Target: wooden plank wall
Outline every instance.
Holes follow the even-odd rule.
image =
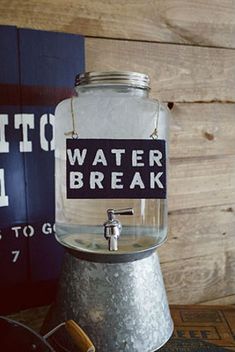
[[[166,102],[174,102],[170,149],[171,164],[170,169],[169,221],[170,225],[168,242],[159,250],[165,282],[170,303],[209,303],[220,304],[235,303],[235,2],[231,0],[134,0],[43,0],[0,0],[0,24],[8,24],[31,28],[82,34],[86,36],[86,70],[131,70],[149,73],[152,80],[152,96]]]

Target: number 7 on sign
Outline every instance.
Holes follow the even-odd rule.
[[[11,252],[13,256],[12,262],[15,263],[16,263],[16,262],[18,259],[20,252],[20,250],[16,250]]]

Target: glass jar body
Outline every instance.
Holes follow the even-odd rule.
[[[56,182],[56,238],[65,246],[85,252],[106,254],[110,253],[114,254],[140,252],[157,247],[165,241],[167,234],[167,199],[161,199],[115,199],[67,199],[66,194],[66,138],[71,137],[68,133],[74,130],[78,134],[78,138],[91,139],[149,139],[156,126],[159,138],[168,141],[168,108],[149,98],[147,92],[142,89],[118,86],[90,86],[78,88],[78,96],[61,102],[56,109],[56,127],[55,131],[56,141],[55,160]],[[103,225],[107,218],[106,211],[111,208],[134,208],[134,216],[124,216],[120,218],[122,225],[122,231],[118,241],[118,252],[109,252],[107,241],[104,237],[104,229]]]

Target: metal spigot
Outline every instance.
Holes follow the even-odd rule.
[[[115,215],[133,215],[135,211],[131,208],[126,208],[124,209],[108,209],[107,212],[108,219],[109,220],[104,223],[104,238],[108,240],[109,250],[112,251],[117,251],[118,249],[118,239],[120,236],[122,228],[121,222],[117,219],[116,220]]]

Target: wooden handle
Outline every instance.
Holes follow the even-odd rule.
[[[83,330],[76,322],[72,320],[68,320],[65,324],[65,327],[70,336],[73,340],[74,342],[81,352],[95,352],[95,348],[93,344],[89,338]]]

